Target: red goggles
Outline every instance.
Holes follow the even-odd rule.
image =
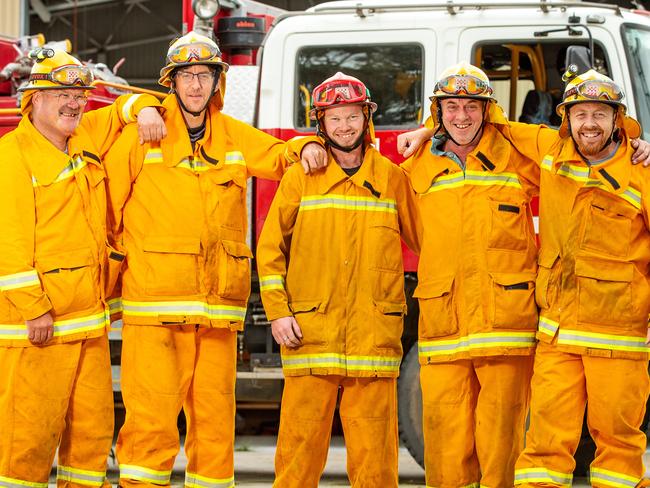
[[[369,99],[369,95],[367,89],[363,83],[352,80],[338,80],[326,83],[317,86],[313,91],[312,98],[314,108],[318,108],[327,107],[339,103],[360,103],[365,102]]]

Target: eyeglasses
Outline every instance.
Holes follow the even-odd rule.
[[[313,105],[318,108],[330,106],[340,101],[350,103],[359,103],[367,101],[369,97],[368,91],[363,83],[352,80],[341,80],[320,85],[315,88],[312,95]]]
[[[191,43],[193,44],[182,45],[168,53],[168,62],[175,63],[186,63],[192,61],[198,62],[203,61],[213,60],[216,58],[221,58],[221,53],[217,46],[215,46],[205,43]]]
[[[563,99],[566,100],[569,96],[579,95],[590,100],[619,102],[624,98],[624,94],[621,90],[619,86],[612,82],[596,80],[587,80],[571,88],[564,93]]]
[[[57,98],[60,104],[67,104],[73,101],[81,106],[85,106],[88,102],[88,97],[84,95],[73,95],[64,92],[52,93],[56,90],[46,90],[46,93],[53,98]]]
[[[68,65],[55,68],[49,73],[35,73],[30,75],[30,80],[46,80],[65,86],[90,86],[94,78],[91,70],[87,66]]]
[[[487,82],[477,77],[470,75],[451,75],[437,82],[434,88],[434,93],[440,91],[446,94],[453,95],[459,95],[463,93],[469,96],[490,95],[494,92]]]
[[[215,74],[213,71],[194,73],[187,71],[178,71],[175,76],[183,82],[183,83],[188,84],[192,83],[195,78],[199,80],[199,84],[204,85],[212,82],[214,78]]]

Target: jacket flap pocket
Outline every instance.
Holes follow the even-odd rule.
[[[598,259],[577,258],[575,265],[575,275],[604,281],[627,282],[632,282],[634,271],[634,264],[632,263],[611,261]]]
[[[222,244],[226,253],[232,256],[237,257],[243,257],[252,258],[253,256],[251,251],[249,247],[243,242],[228,240],[221,240]]]
[[[316,312],[314,311],[324,312],[325,307],[323,301],[294,301],[289,303],[289,308],[294,314],[297,313]]]
[[[406,303],[396,302],[398,303],[392,302],[375,301],[375,305],[378,311],[385,315],[397,315],[401,316],[407,313],[407,307]]]
[[[143,247],[144,251],[163,253],[190,254],[200,254],[200,242],[199,238],[182,236],[147,236],[144,240]]]
[[[414,292],[413,296],[417,298],[433,298],[440,297],[451,291],[453,281],[455,276],[451,275],[450,276],[446,276],[420,283],[418,285]]]
[[[43,272],[51,271],[57,269],[69,269],[82,267],[92,265],[95,261],[89,248],[64,251],[37,257],[36,262],[36,268]]]
[[[502,286],[507,289],[530,289],[531,287],[528,283],[536,281],[536,273],[489,273],[494,282]]]
[[[549,249],[542,248],[539,253],[538,258],[538,264],[543,267],[551,269],[559,255],[557,251]]]

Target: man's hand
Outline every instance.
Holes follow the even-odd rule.
[[[423,127],[422,128],[400,134],[397,139],[397,150],[403,157],[407,158],[413,155],[420,146],[433,137],[433,130]]]
[[[295,348],[302,345],[302,333],[300,328],[294,317],[281,317],[283,318],[276,319],[271,322],[272,334],[274,338],[279,345],[283,345],[290,348]]]
[[[27,320],[26,323],[28,334],[28,338],[33,345],[44,345],[53,338],[53,319],[51,314],[48,312],[32,320]]]
[[[139,140],[140,145],[141,145],[147,142],[157,142],[167,136],[167,130],[163,119],[156,108],[152,107],[146,107],[141,109],[137,115],[137,120]]]
[[[305,174],[309,174],[326,167],[328,163],[328,157],[327,152],[324,147],[317,143],[314,142],[310,142],[304,146],[301,153],[301,161]]]

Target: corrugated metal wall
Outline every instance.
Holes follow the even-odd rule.
[[[0,35],[9,36],[18,36],[20,33],[21,21],[21,17],[20,13],[23,0],[0,0]]]

